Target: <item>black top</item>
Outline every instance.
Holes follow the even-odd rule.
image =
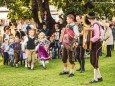
[[[28,49],[35,49],[35,38],[32,38],[28,37],[27,48]]]

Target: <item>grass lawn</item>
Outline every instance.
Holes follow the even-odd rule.
[[[90,63],[89,59],[86,59],[86,64],[85,66],[86,72],[81,74],[77,71],[75,71],[75,76],[71,78],[68,78],[68,75],[66,75],[60,76],[59,73],[63,71],[63,65],[61,59],[56,59],[49,61],[51,62],[47,64],[47,69],[45,70],[41,68],[38,64],[37,62],[35,69],[36,70],[29,70],[21,66],[18,68],[7,66],[6,65],[4,66],[0,60],[0,86],[115,86],[115,51],[112,51],[113,55],[112,58],[104,58],[105,54],[101,57],[100,58],[99,65],[101,74],[102,74],[104,80],[105,81],[94,84],[86,84],[93,79],[93,68]],[[79,68],[79,65],[76,61],[75,70]]]

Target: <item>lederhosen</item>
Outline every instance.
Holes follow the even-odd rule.
[[[97,69],[98,68],[98,64],[99,54],[101,50],[102,46],[100,39],[96,41],[97,42],[92,43],[92,47],[90,51],[90,62],[93,67]],[[94,37],[94,31],[92,31],[92,37]]]
[[[74,57],[74,53],[73,49],[66,49],[64,46],[62,49],[62,59],[63,63],[67,63],[67,59],[69,58],[69,60],[70,64],[74,64],[75,58]],[[73,27],[76,25],[67,25],[69,26],[65,26],[73,31]]]
[[[85,59],[84,58],[85,49],[83,47],[83,36],[80,36],[78,42],[79,44],[77,48],[76,49],[75,55],[76,55],[75,57],[76,61],[77,59],[80,65],[80,69],[83,70],[84,70]],[[78,24],[80,34],[83,30],[83,24],[81,22],[80,24]]]

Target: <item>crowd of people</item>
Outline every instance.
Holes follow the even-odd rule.
[[[112,57],[111,52],[114,48],[115,32],[115,21],[112,22],[108,21],[104,22],[98,21],[96,20],[96,16],[94,12],[90,12],[86,17],[86,18],[81,15],[76,15],[76,17],[71,14],[67,15],[66,20],[67,24],[64,28],[63,21],[64,20],[60,20],[61,23],[55,23],[54,27],[55,31],[52,33],[50,33],[50,28],[49,30],[48,24],[46,16],[44,17],[44,21],[45,21],[42,25],[42,29],[37,30],[34,24],[27,21],[21,22],[17,22],[17,24],[11,23],[7,26],[4,27],[4,33],[2,42],[1,47],[1,52],[3,56],[3,64],[5,65],[9,65],[13,67],[15,66],[16,68],[19,67],[19,61],[20,61],[22,66],[24,60],[24,65],[29,69],[34,70],[36,61],[40,60],[40,64],[45,70],[46,68],[46,63],[49,63],[49,60],[58,58],[62,59],[63,64],[64,64],[64,71],[58,74],[61,75],[69,74],[69,78],[74,76],[74,71],[75,61],[78,61],[80,65],[80,68],[76,70],[81,72],[79,73],[84,73],[85,71],[85,55],[88,51],[90,54],[90,60],[91,64],[94,68],[94,79],[89,83],[95,83],[101,81],[103,81],[103,79],[100,72],[98,62],[99,58],[103,53],[103,49],[102,45],[104,41],[106,42],[107,50],[106,58],[111,57]],[[90,24],[88,28],[86,27],[84,22],[84,18],[88,20]],[[69,57],[70,67],[70,74],[68,71],[68,67],[67,63]],[[85,31],[87,31],[90,36],[88,40],[88,34],[87,37]],[[75,20],[77,21],[75,23],[74,19]],[[91,34],[88,32],[92,32]],[[86,44],[90,44],[89,46]]]

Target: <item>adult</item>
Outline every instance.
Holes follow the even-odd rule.
[[[64,33],[63,37],[61,36],[63,40],[61,40],[63,45],[62,54],[62,59],[64,66],[64,71],[59,74],[62,75],[69,74],[68,78],[69,77],[73,77],[74,75],[74,66],[75,66],[74,62],[75,60],[73,55],[74,53],[72,46],[73,46],[74,42],[71,42],[74,40],[70,41],[69,38],[71,38],[71,36],[74,38],[76,38],[76,40],[79,34],[78,28],[75,24],[74,20],[74,16],[71,14],[70,14],[66,16],[68,17],[66,18],[67,20],[66,19],[67,23],[66,28],[63,29],[64,32],[62,34]],[[71,67],[70,70],[70,75],[69,73],[67,67],[68,69],[67,60],[69,57],[69,61],[71,66],[69,67]],[[67,33],[65,35],[65,32],[69,32]],[[74,37],[73,36],[74,33]],[[64,38],[65,36],[65,40]]]
[[[113,44],[113,36],[111,28],[108,26],[110,26],[109,23],[105,23],[105,28],[104,41],[106,42],[107,48],[107,53],[106,57],[111,57],[111,47]]]
[[[115,36],[115,28],[114,24],[110,24],[110,28],[112,29],[113,41],[112,50],[114,50],[114,46]]]
[[[79,73],[83,73],[85,70],[84,66],[85,64],[84,53],[85,55],[85,49],[83,47],[83,25],[82,21],[83,21],[82,15],[77,15],[76,18],[77,23],[80,34],[79,35],[79,39],[78,43],[79,43],[78,47],[76,48],[76,52],[75,52],[76,54],[76,58],[78,61],[80,65],[80,68],[76,70],[79,71],[81,72]]]
[[[101,76],[98,64],[99,57],[99,53],[102,47],[102,45],[100,39],[100,28],[96,20],[96,17],[94,12],[89,12],[87,16],[89,21],[90,23],[91,21],[92,31],[92,38],[90,40],[92,44],[92,46],[90,52],[90,60],[91,64],[94,68],[94,79],[89,83],[95,83],[101,81],[103,81],[102,76]]]

